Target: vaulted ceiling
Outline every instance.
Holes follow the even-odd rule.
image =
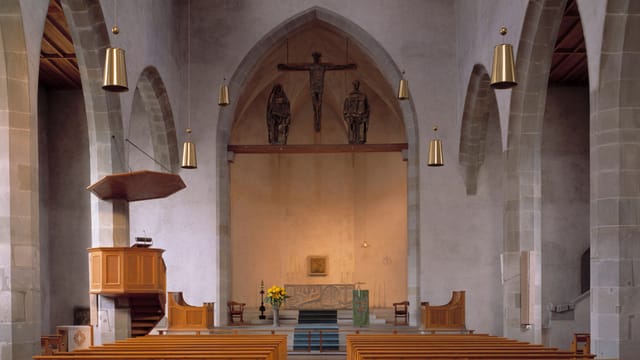
[[[559,28],[558,35],[553,55],[549,79],[549,84],[574,85],[588,85],[588,73],[586,49],[582,26],[576,0],[568,0],[562,21]]]
[[[64,13],[59,0],[50,0],[41,45],[39,79],[40,77],[40,84],[46,88],[53,89],[77,89],[81,88],[80,76],[75,52],[68,25],[65,18]]]

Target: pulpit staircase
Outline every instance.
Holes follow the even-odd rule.
[[[150,295],[129,297],[129,303],[131,322],[131,336],[134,337],[143,336],[149,334],[150,332],[164,316],[166,299],[164,294],[154,294]]]
[[[336,310],[300,310],[298,317],[298,324],[294,329],[294,340],[293,351],[316,351],[339,350],[339,328],[337,324],[338,316]]]

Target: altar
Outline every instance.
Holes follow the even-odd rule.
[[[286,302],[286,309],[309,310],[352,310],[354,284],[285,284],[285,288],[289,297]]]

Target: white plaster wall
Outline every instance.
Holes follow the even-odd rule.
[[[145,153],[153,157],[154,153],[153,151],[151,131],[150,127],[151,115],[145,107],[139,92],[136,88],[128,130],[125,130],[125,138],[128,138],[132,144],[125,143],[123,158],[129,169],[133,171],[143,170],[166,171],[159,166],[155,161],[143,153]],[[150,207],[145,205],[153,204],[153,201],[142,201],[130,203],[130,225],[131,241],[134,241],[135,236],[144,236],[143,232],[145,224],[138,224],[140,219],[145,219],[145,217],[138,214],[134,214],[134,208],[140,208],[145,209]]]
[[[424,182],[429,182],[428,199],[423,201],[427,209],[427,221],[422,222],[422,232],[424,236],[422,252],[422,300],[435,304],[444,304],[448,301],[452,290],[466,290],[467,311],[466,315],[468,328],[493,334],[502,334],[502,310],[500,253],[502,246],[502,211],[503,157],[497,118],[491,118],[488,123],[485,161],[479,170],[477,194],[467,196],[462,177],[462,168],[457,165],[456,152],[451,149],[445,154],[445,166],[441,168],[428,168],[428,177]],[[447,176],[439,170],[449,169],[454,175]]]
[[[456,61],[458,68],[458,75],[455,79],[456,83],[463,84],[468,80],[475,64],[482,64],[491,76],[494,45],[507,42],[513,46],[514,54],[517,61],[518,48],[525,14],[529,0],[456,0],[455,36],[457,49]],[[511,90],[497,90],[496,95],[499,111],[503,150],[507,148],[507,139],[510,104]],[[460,87],[457,91],[459,101],[456,106],[458,123],[460,127],[464,103],[464,99],[466,88]],[[505,26],[509,29],[507,35],[503,37],[499,33],[500,26]]]
[[[199,164],[199,170],[182,170],[180,174],[187,188],[167,198],[140,202],[130,204],[131,236],[148,236],[153,238],[155,247],[166,249],[164,257],[167,266],[167,291],[183,291],[187,301],[194,304],[215,301],[216,256],[215,241],[217,231],[215,224],[215,184],[207,174],[207,169],[213,171],[211,164],[206,164],[206,147],[196,139]],[[109,34],[112,44],[125,49],[130,91],[120,95],[125,137],[134,134],[136,143],[141,142],[143,148],[149,139],[140,129],[141,136],[136,135],[138,123],[130,125],[131,117],[138,113],[134,108],[134,89],[140,75],[146,66],[153,65],[158,71],[166,88],[178,134],[178,144],[182,145],[187,119],[186,63],[187,33],[187,1],[118,1],[117,19],[121,34],[116,36]],[[209,121],[217,107],[212,106],[213,92],[218,83],[210,83],[207,93],[211,97],[201,113],[203,125],[193,127],[196,132],[202,127],[215,126]],[[109,29],[113,23],[113,1],[101,1],[106,23]],[[132,166],[148,167],[150,163],[140,158],[136,161],[136,150],[125,150],[134,157]],[[192,79],[199,79],[203,74],[197,74],[192,71]],[[192,10],[192,21],[197,16],[205,16]],[[195,282],[189,279],[202,279]],[[195,112],[192,107],[192,119]]]

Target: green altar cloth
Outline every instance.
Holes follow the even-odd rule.
[[[369,290],[353,290],[353,326],[369,326]]]

